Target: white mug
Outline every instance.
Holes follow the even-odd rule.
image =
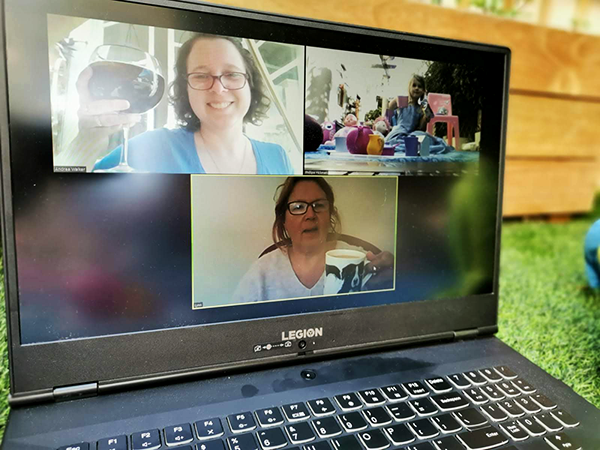
[[[326,275],[324,289],[324,295],[333,295],[354,292],[360,292],[366,283],[371,277],[373,273],[365,274],[364,272],[366,261],[366,254],[360,251],[348,249],[336,249],[326,252],[326,264],[325,269]]]

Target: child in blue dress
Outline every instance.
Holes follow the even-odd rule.
[[[394,126],[388,135],[385,140],[386,144],[391,145],[398,145],[396,152],[400,151],[405,152],[403,138],[410,135],[421,136],[426,135],[431,137],[432,143],[430,147],[430,153],[446,153],[455,149],[446,144],[443,140],[425,133],[426,127],[429,120],[427,113],[427,102],[424,101],[425,97],[426,87],[424,76],[414,74],[409,82],[408,91],[408,105],[397,109],[394,114],[392,122]]]

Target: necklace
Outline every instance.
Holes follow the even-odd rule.
[[[248,151],[248,141],[249,140],[245,139],[244,148],[243,152],[244,152],[243,158],[240,166],[237,172],[239,175],[244,167]],[[212,162],[217,169],[219,174],[220,173],[224,173],[224,172],[219,166],[216,161],[213,157],[210,151],[207,147],[203,145],[202,147],[205,152],[206,153],[207,153]],[[199,139],[202,139],[201,135]]]

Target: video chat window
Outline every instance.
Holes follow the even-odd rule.
[[[477,79],[481,74],[466,66],[449,63],[352,52],[320,48],[307,47],[306,112],[324,130],[322,142],[315,141],[309,148],[305,148],[305,173],[339,175],[362,174],[413,175],[459,175],[476,172],[478,168],[481,115],[483,93]]]
[[[48,15],[54,168],[55,172],[110,172],[292,174],[302,173],[303,96],[305,68],[304,46],[226,36],[209,35],[155,27],[66,16]]]
[[[397,197],[397,177],[262,177],[192,176],[192,245],[193,309],[305,298],[393,290],[395,286]]]

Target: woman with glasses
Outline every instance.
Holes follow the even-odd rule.
[[[251,55],[237,40],[229,37],[201,34],[197,34],[183,44],[178,53],[175,70],[176,74],[170,99],[174,106],[180,128],[172,130],[163,128],[142,133],[129,142],[129,164],[136,170],[152,172],[177,173],[277,174],[290,174],[294,172],[284,149],[276,144],[262,142],[251,139],[244,134],[244,126],[247,122],[258,126],[266,116],[270,101],[264,92],[261,76]],[[118,110],[128,109],[127,101],[114,101],[114,110],[99,109],[91,121],[85,105],[80,108],[86,112],[86,123],[91,124],[92,132],[98,133],[98,128],[114,133],[115,119],[123,121],[116,126],[130,126],[140,120],[138,115],[118,114]],[[106,170],[119,164],[120,146],[94,165],[92,170]],[[91,78],[91,74],[82,73],[84,80]]]
[[[243,277],[234,294],[233,301],[242,303],[323,295],[325,276],[325,255],[327,251],[335,249],[347,249],[364,250],[335,239],[341,228],[340,216],[336,207],[333,190],[323,177],[289,177],[278,189],[279,193],[275,207],[275,219],[272,229],[272,237],[277,249],[260,257]],[[376,255],[367,251],[367,259],[371,262],[367,267],[378,274],[378,283],[391,284],[391,273],[393,265],[393,255],[389,252],[385,251]]]

